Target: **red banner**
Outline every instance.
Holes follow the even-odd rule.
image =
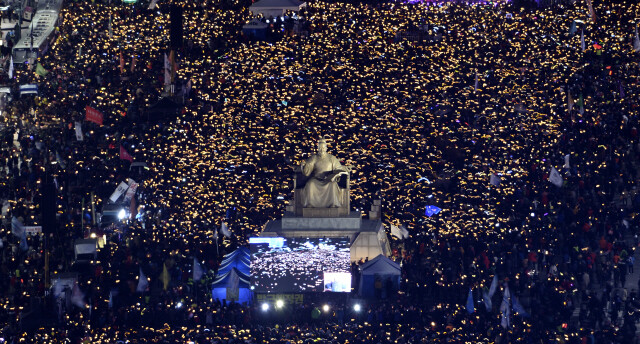
[[[133,162],[133,158],[126,150],[123,146],[120,146],[120,159],[123,160],[127,160],[131,162]]]
[[[86,115],[85,120],[92,122],[93,122],[99,125],[103,125],[103,114],[99,111],[89,106],[86,106]]]

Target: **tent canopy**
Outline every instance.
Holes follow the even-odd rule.
[[[298,11],[302,8],[306,6],[306,3],[296,0],[261,0],[250,6],[250,11],[254,14],[260,13],[266,18],[284,15],[287,10]]]
[[[377,255],[374,259],[367,262],[361,266],[361,271],[362,275],[401,275],[401,269],[399,265],[390,259],[382,255]]]
[[[233,260],[241,258],[246,258],[250,261],[250,253],[248,249],[243,247],[241,247],[228,254],[226,254],[223,258],[221,265],[223,265],[227,262]]]
[[[246,255],[244,256],[250,257],[250,251],[248,248],[244,247],[240,247],[238,248],[232,252],[225,255],[224,255],[223,259],[227,259],[225,258],[230,257],[237,255],[238,254]]]
[[[234,268],[233,268],[228,272],[219,276],[213,281],[212,288],[229,288],[233,287],[234,281],[237,275],[238,281],[238,288],[250,288],[250,277]]]
[[[361,266],[361,271],[359,292],[362,297],[381,297],[383,298],[390,297],[392,293],[399,289],[401,274],[401,269],[399,265],[383,255],[378,255],[377,257]],[[376,281],[379,287],[376,289]]]
[[[245,256],[240,255],[236,255],[238,256],[231,257],[227,259],[223,259],[221,263],[221,268],[222,266],[231,265],[245,265],[250,266],[250,258]]]
[[[218,275],[220,276],[227,273],[233,269],[235,269],[249,276],[250,272],[250,258],[246,257],[241,254],[235,256],[228,259],[223,260],[222,264],[218,270]]]

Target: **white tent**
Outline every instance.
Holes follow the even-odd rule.
[[[75,256],[76,260],[84,258],[87,259],[90,255],[95,260],[97,256],[97,239],[80,239],[75,241]]]
[[[392,290],[398,290],[401,273],[401,269],[399,265],[390,259],[382,255],[379,255],[372,260],[371,260],[360,266],[361,272],[359,290],[361,296],[366,297],[371,297],[375,296],[375,283],[378,279],[382,285],[382,288],[386,288],[389,282]]]
[[[249,9],[255,15],[260,13],[266,18],[284,15],[287,10],[298,11],[307,4],[298,0],[261,0],[251,5]]]

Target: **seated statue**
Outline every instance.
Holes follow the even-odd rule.
[[[350,173],[351,167],[342,165],[336,157],[327,153],[327,143],[322,137],[318,142],[318,153],[310,157],[301,163],[300,167],[303,175],[309,177],[301,193],[302,206],[306,208],[337,208],[342,206],[343,194],[346,190],[339,187],[338,182],[340,176]]]

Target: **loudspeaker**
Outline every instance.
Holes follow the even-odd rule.
[[[42,185],[41,190],[42,195],[41,200],[40,208],[42,212],[42,232],[46,234],[55,232],[56,228],[56,189],[54,183],[46,183]]]
[[[176,4],[171,4],[170,11],[170,44],[172,49],[178,49],[182,47],[183,43],[183,11],[182,7]]]

